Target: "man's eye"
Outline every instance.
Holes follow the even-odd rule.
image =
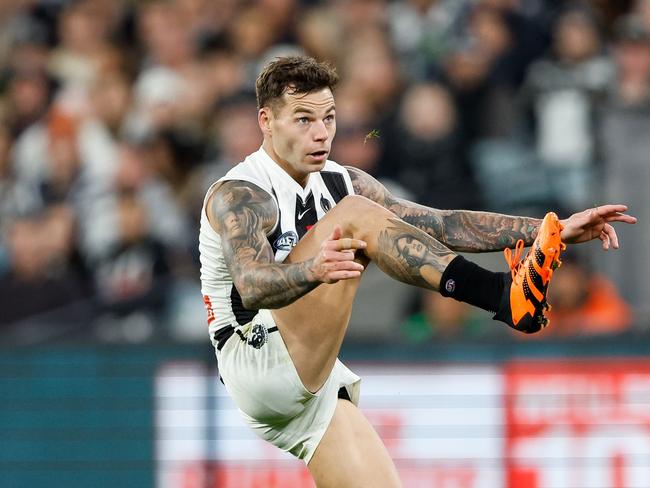
[[[301,117],[297,119],[297,120],[299,124],[307,124],[309,121],[310,120],[306,117]]]
[[[329,123],[333,122],[334,121],[334,117],[333,115],[329,115],[325,117],[325,121]]]

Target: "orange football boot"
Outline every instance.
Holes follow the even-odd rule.
[[[563,226],[554,212],[548,212],[544,218],[539,228],[537,236],[528,254],[521,261],[524,245],[523,240],[519,240],[516,244],[514,252],[509,249],[503,251],[511,271],[510,275],[505,274],[511,286],[504,288],[504,297],[500,311],[494,318],[505,322],[515,329],[527,333],[537,332],[548,325],[549,320],[543,313],[551,308],[546,299],[547,290],[554,271],[561,265],[560,254],[567,246],[562,242],[560,236]]]

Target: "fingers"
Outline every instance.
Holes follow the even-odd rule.
[[[634,217],[623,213],[629,209],[626,205],[618,204],[613,204],[611,205],[605,205],[599,206],[594,209],[596,214],[601,217],[608,221],[618,221],[628,223],[636,223],[637,219]]]
[[[347,237],[345,238],[339,238],[335,240],[331,239],[324,244],[326,248],[331,250],[342,251],[340,250],[365,249],[367,246],[367,242],[357,239]]]
[[[608,250],[610,246],[609,237],[605,232],[604,230],[600,232],[599,238],[602,242],[602,246],[604,251]]]
[[[601,216],[605,216],[612,213],[622,213],[629,209],[626,205],[618,204],[609,204],[607,205],[603,205],[599,206],[594,209],[597,214]]]
[[[618,250],[619,246],[618,237],[615,230],[610,224],[606,224],[603,229],[604,230],[600,233],[606,235],[608,239],[607,239],[611,247]]]
[[[349,249],[364,249],[368,246],[366,242],[359,239],[349,238],[342,238],[335,242],[340,246],[338,250]]]
[[[337,225],[334,228],[328,238],[324,241],[323,246],[326,249],[330,249],[338,251],[343,250],[364,249],[368,245],[365,241],[348,237],[342,238],[342,231],[341,227]]]
[[[321,243],[321,250],[315,261],[317,269],[316,274],[323,283],[334,283],[341,280],[359,278],[365,269],[363,265],[354,261],[355,257],[355,250],[364,249],[368,246],[365,241],[349,237],[342,237],[342,231],[340,226],[335,226],[328,238]]]
[[[354,250],[335,251],[333,250],[323,250],[323,256],[326,260],[331,261],[353,261],[355,257],[355,253]]]
[[[637,218],[626,214],[616,213],[615,214],[605,217],[605,221],[608,222],[621,222],[625,223],[634,224],[637,222]]]
[[[342,280],[358,278],[361,276],[361,271],[337,271],[329,274],[330,281],[328,282],[333,283]]]
[[[602,242],[603,250],[609,250],[610,248],[617,249],[619,248],[619,244],[618,237],[616,233],[614,228],[610,225],[606,224],[600,234],[599,238]]]
[[[328,274],[333,272],[346,271],[358,271],[360,272],[364,270],[364,266],[361,264],[354,261],[340,261],[336,262],[330,262],[325,265]]]
[[[326,264],[325,266],[327,270],[323,281],[327,283],[334,283],[341,280],[359,278],[364,269],[364,266],[353,261],[340,261],[338,262],[331,262]]]

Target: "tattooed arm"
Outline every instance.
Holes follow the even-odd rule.
[[[460,210],[440,210],[431,208],[393,196],[381,183],[363,171],[353,167],[346,167],[351,177],[355,192],[372,200],[396,214],[399,218],[429,234],[454,251],[465,252],[484,252],[501,250],[507,247],[514,247],[518,239],[523,239],[526,246],[532,245],[541,220],[532,218],[509,216],[495,213]]]
[[[220,235],[224,257],[236,287],[241,296],[243,304],[247,309],[280,308],[289,304],[307,293],[320,284],[311,268],[314,259],[294,264],[278,264],[274,262],[272,249],[267,239],[267,233],[272,230],[277,218],[277,208],[270,195],[252,183],[240,181],[227,181],[218,187],[211,197],[207,208],[210,222],[216,232]]]

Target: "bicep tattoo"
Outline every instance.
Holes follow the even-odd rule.
[[[215,224],[222,239],[222,246],[226,260],[235,269],[252,261],[269,262],[273,261],[273,253],[265,234],[272,229],[277,217],[277,208],[270,195],[253,184],[239,181],[228,181],[218,188],[212,199],[212,214],[216,220]]]
[[[271,246],[267,238],[267,233],[271,231],[277,220],[278,212],[275,202],[270,195],[253,184],[240,181],[229,181],[217,189],[212,202],[212,210],[221,239],[224,256],[236,287],[246,307],[251,309],[270,308],[277,308],[288,305],[317,286],[310,269],[310,261],[292,264],[276,264]]]

